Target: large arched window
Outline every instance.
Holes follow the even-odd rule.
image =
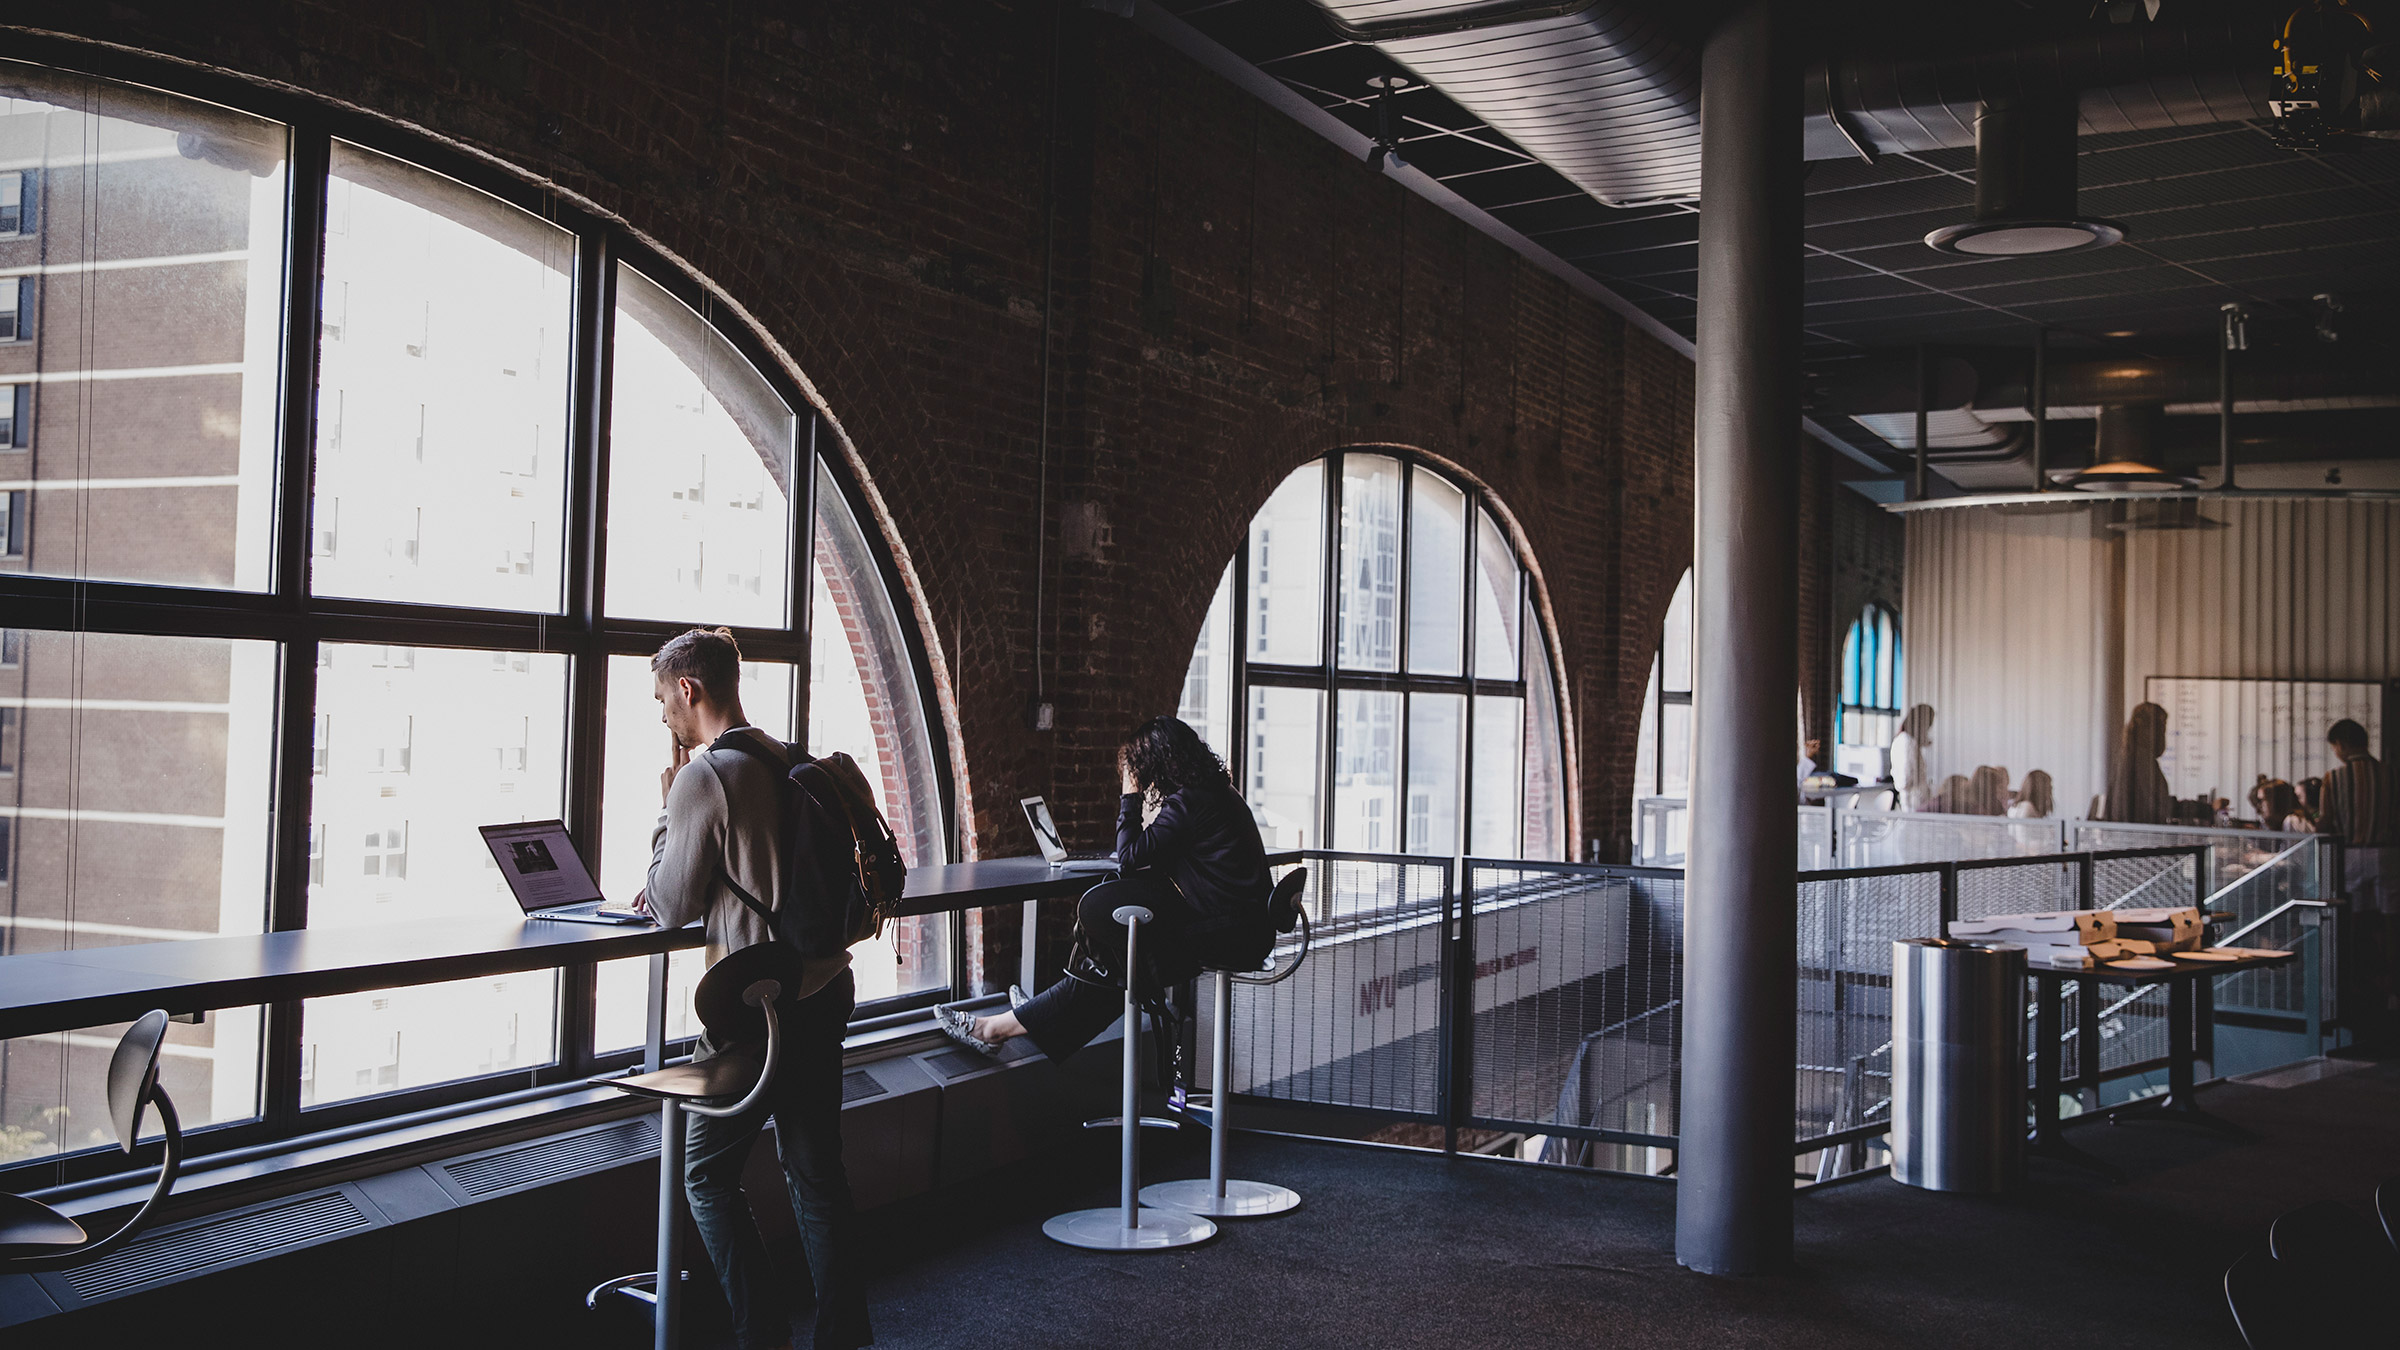
[[[249,112],[18,63],[0,69],[0,806],[0,952],[518,912],[476,826],[562,817],[616,899],[641,887],[667,754],[646,660],[664,638],[694,624],[731,625],[746,651],[742,696],[754,724],[861,760],[914,863],[946,860],[946,788],[914,639],[894,608],[886,557],[861,523],[823,421],[741,325],[720,322],[705,291],[611,228],[502,173],[296,98]],[[509,1088],[578,1080],[641,1039],[645,970],[638,962],[222,1011],[172,1031],[163,1069],[188,1124],[224,1145]],[[106,1143],[105,1072],[117,1028],[0,1043],[0,1168]],[[862,1000],[897,1008],[951,988],[949,925],[937,915],[858,959]]]
[[[1904,671],[1898,625],[1892,612],[1879,603],[1869,602],[1848,629],[1841,649],[1837,741],[1841,746],[1888,747],[1899,726]]]
[[[1187,673],[1181,712],[1227,759],[1272,847],[1540,858],[1563,857],[1568,833],[1560,711],[1528,576],[1486,499],[1404,452],[1351,450],[1299,468],[1268,499],[1220,584]]]

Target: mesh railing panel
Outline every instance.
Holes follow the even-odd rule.
[[[1923,872],[1803,882],[1796,895],[1798,940],[1795,1140],[1801,1140],[1886,1119],[1890,1092],[1892,942],[1901,938],[1939,936],[1941,925],[1940,874]]]
[[[2070,858],[2041,858],[2003,865],[1958,868],[1957,918],[1964,920],[1977,920],[1996,916],[2078,908],[2081,860]]]
[[[1304,900],[1315,927],[1307,959],[1293,977],[1276,985],[1235,985],[1233,1084],[1237,1092],[1297,1102],[1431,1117],[1439,1106],[1445,864],[1386,857],[1370,861],[1310,859]],[[1288,960],[1297,947],[1296,935],[1279,946],[1278,962]]]
[[[2032,856],[2060,852],[2061,824],[2058,820],[1863,811],[1844,812],[1839,819],[1840,857],[1837,865],[1845,868],[1890,866],[1984,858]]]
[[[1538,1132],[1564,1127],[1666,1135],[1674,1132],[1680,1041],[1682,882],[1672,879],[1599,875],[1536,866],[1470,867],[1474,973],[1474,1025],[1469,1076],[1469,1115]]]
[[[2189,853],[2159,856],[2122,857],[2098,856],[2093,860],[2092,907],[2096,909],[2183,908],[2196,904],[2194,858]]]

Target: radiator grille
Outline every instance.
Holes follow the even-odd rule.
[[[842,1082],[842,1102],[846,1104],[885,1094],[886,1090],[864,1068],[845,1072]]]
[[[657,1118],[644,1116],[588,1132],[541,1140],[444,1164],[440,1168],[464,1198],[475,1200],[573,1177],[654,1153],[657,1146]]]
[[[374,1224],[344,1192],[332,1191],[303,1197],[229,1217],[209,1220],[145,1238],[104,1259],[64,1272],[63,1281],[83,1302],[95,1302],[145,1287],[164,1284],[213,1268],[245,1262],[274,1252],[372,1228]]]
[[[940,1073],[946,1082],[993,1067],[993,1061],[978,1053],[962,1048],[951,1048],[927,1057],[926,1062]]]

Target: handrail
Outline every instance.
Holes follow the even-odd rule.
[[[2212,907],[2215,902],[2249,884],[2256,878],[2268,874],[2270,870],[2302,849],[2318,843],[2322,837],[2314,834],[2298,835],[2295,842],[2212,894],[2203,903],[2203,908]]]
[[[2228,945],[2256,930],[2286,912],[2303,907],[2330,909],[2330,905],[2323,900],[2296,899],[2288,901],[2231,934],[2216,939],[2218,946]]]

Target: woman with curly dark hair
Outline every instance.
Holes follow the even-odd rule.
[[[1275,937],[1265,908],[1273,885],[1257,825],[1220,760],[1187,723],[1160,715],[1135,728],[1118,749],[1121,782],[1115,855],[1121,875],[1089,890],[1079,904],[1076,947],[1064,978],[1030,999],[1011,989],[1012,1010],[980,1018],[948,1005],[935,1010],[942,1029],[959,1043],[995,1056],[1005,1040],[1027,1035],[1051,1059],[1063,1059],[1081,1048],[1122,1015],[1125,932],[1111,914],[1127,904],[1141,905],[1155,916],[1141,936],[1143,986],[1152,992],[1193,977],[1204,967],[1253,967],[1264,961]]]

